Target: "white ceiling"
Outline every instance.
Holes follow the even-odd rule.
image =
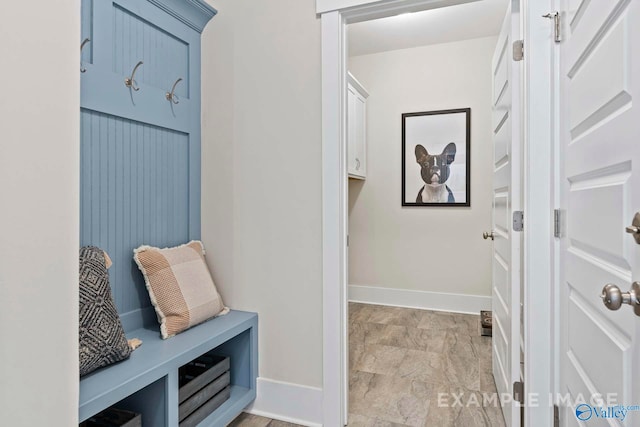
[[[509,0],[481,0],[475,2],[395,16],[352,24],[348,25],[349,56],[356,56],[380,52],[455,41],[498,35],[504,18]]]

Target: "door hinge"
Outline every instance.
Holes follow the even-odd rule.
[[[349,247],[349,235],[347,235],[346,238],[346,246]]]
[[[555,209],[554,212],[554,237],[558,238],[562,237],[562,211],[559,209]]]
[[[541,16],[544,18],[552,19],[554,22],[554,39],[557,44],[561,41],[561,16],[559,12],[558,11],[555,11]]]
[[[553,410],[554,411],[553,418],[554,419],[553,424],[554,427],[560,427],[560,420],[559,411],[559,407],[558,405],[554,405]]]
[[[518,381],[513,383],[513,399],[521,404],[524,404],[524,384],[522,381]]]
[[[513,42],[513,60],[516,61],[522,61],[524,58],[524,40],[517,40]]]
[[[516,231],[523,231],[524,225],[524,212],[522,211],[514,211],[513,214],[513,230]]]

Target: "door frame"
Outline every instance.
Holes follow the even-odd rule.
[[[554,241],[552,228],[554,175],[555,168],[553,164],[556,136],[554,113],[555,100],[553,95],[554,79],[552,72],[556,51],[552,37],[552,24],[542,15],[553,10],[555,0],[512,0],[522,11],[525,45],[523,119],[524,145],[524,208],[525,212],[524,247],[524,293],[525,393],[538,401],[526,407],[525,418],[526,425],[553,425],[552,397],[557,379],[552,349],[558,334],[548,334],[554,324],[555,305],[553,278],[552,248]],[[316,11],[321,20],[322,102],[322,156],[323,294],[323,425],[329,427],[345,425],[348,394],[347,262],[348,194],[346,129],[347,48],[345,30],[347,24],[406,13],[449,6],[479,0],[316,0]]]
[[[557,204],[557,153],[559,137],[556,116],[557,106],[556,91],[557,79],[555,67],[559,50],[554,40],[553,25],[550,20],[541,16],[556,10],[557,0],[524,0],[525,71],[524,76],[524,207],[525,217],[524,240],[524,293],[525,395],[536,400],[525,408],[525,425],[553,425],[553,409],[559,376],[556,370],[557,310],[557,287],[555,282],[556,266],[554,250],[557,240],[553,234],[553,211]]]

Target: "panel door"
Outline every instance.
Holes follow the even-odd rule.
[[[616,311],[607,310],[601,299],[603,286],[611,282],[627,292],[633,281],[640,279],[640,248],[631,235],[625,232],[625,227],[630,225],[635,212],[640,210],[640,109],[637,102],[640,98],[640,2],[633,0],[588,1],[570,0],[562,2],[561,17],[565,29],[560,47],[560,112],[561,138],[560,153],[562,194],[561,198],[562,208],[566,214],[566,230],[561,238],[560,283],[560,395],[571,398],[561,402],[561,426],[640,426],[640,412],[629,412],[625,419],[600,417],[595,409],[604,408],[615,402],[606,402],[607,394],[611,393],[617,404],[638,405],[640,398],[637,367],[640,356],[638,340],[640,317],[634,315],[632,307],[625,305]],[[605,402],[599,402],[598,395],[605,397]],[[584,399],[588,406],[578,405]]]
[[[347,96],[347,123],[348,173],[350,178],[366,179],[366,149],[367,107],[367,99],[369,95],[366,90],[351,73],[348,73]]]
[[[348,132],[347,136],[348,140],[348,157],[349,161],[348,168],[349,176],[357,178],[366,178],[366,98],[353,86],[349,83],[348,88],[348,114],[347,125]]]
[[[520,298],[522,233],[514,231],[512,225],[513,212],[521,209],[521,162],[520,101],[520,83],[521,63],[512,61],[512,34],[517,34],[519,21],[517,9],[510,7],[507,12],[498,41],[492,64],[493,70],[493,122],[494,162],[493,185],[493,272],[492,295],[493,323],[492,353],[493,357],[493,372],[497,390],[500,396],[506,425],[510,427],[519,426],[521,414],[518,406],[512,399],[504,398],[511,395],[514,382],[521,380],[521,346],[520,331],[521,311]]]
[[[356,140],[356,131],[357,125],[356,120],[357,96],[357,92],[350,83],[347,87],[347,136],[348,172],[349,176],[357,175],[356,164],[357,153]]]
[[[366,100],[362,95],[358,93],[355,100],[355,149],[356,153],[355,160],[355,173],[359,176],[366,177]]]

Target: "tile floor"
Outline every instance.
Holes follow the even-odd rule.
[[[243,413],[230,424],[229,423],[229,427],[299,427],[298,425],[280,421],[276,420],[273,420],[245,413]]]
[[[349,303],[350,349],[350,394],[349,398],[350,426],[357,427],[365,426],[468,427],[504,427],[504,422],[500,408],[483,402],[483,393],[495,394],[495,386],[491,372],[491,339],[479,335],[479,316]]]
[[[350,365],[349,427],[505,427],[500,407],[490,402],[485,403],[483,394],[495,394],[495,386],[491,372],[491,339],[479,335],[479,316],[349,303]],[[244,414],[230,425],[234,427],[290,427],[295,425]]]

